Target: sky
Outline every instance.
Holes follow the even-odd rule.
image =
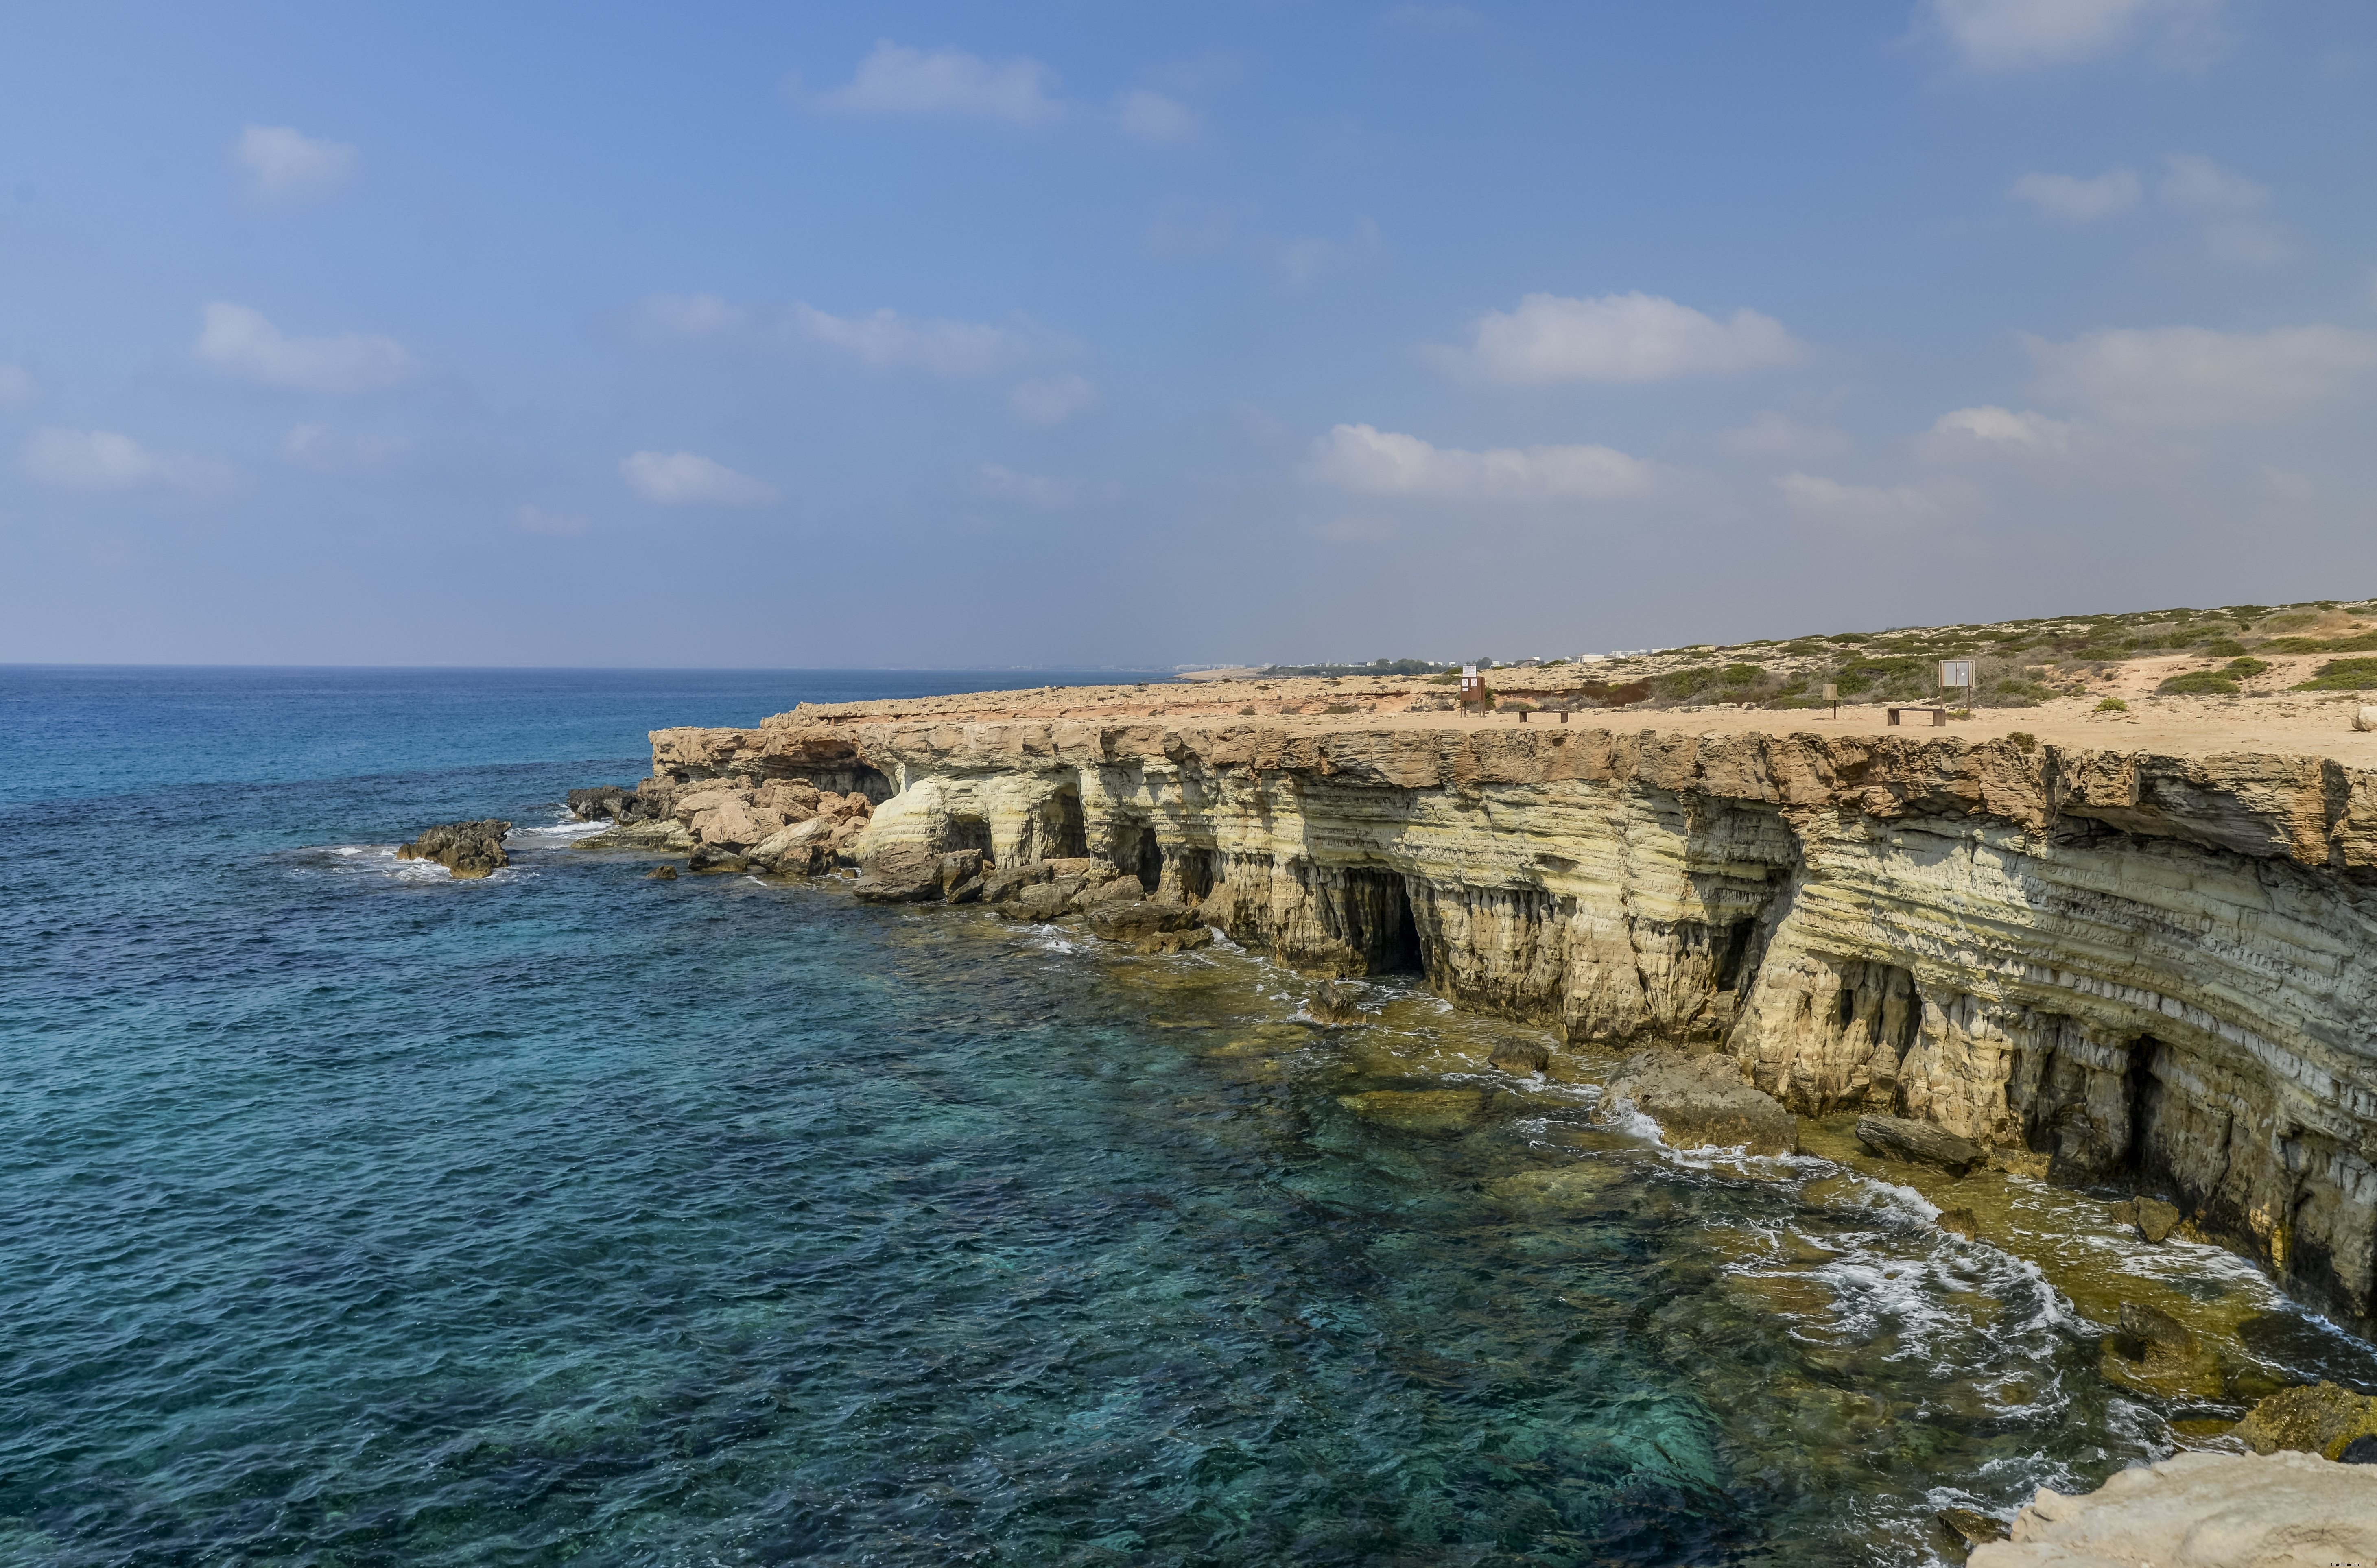
[[[1565,654],[1914,623],[2377,594],[2377,6],[2344,0],[1832,0],[1826,4],[1320,5],[118,6],[12,6],[0,46],[0,662],[818,667],[1081,666]]]

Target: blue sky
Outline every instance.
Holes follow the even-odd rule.
[[[1847,0],[1835,4],[1438,6],[16,6],[0,37],[0,661],[738,665],[1081,664],[1564,652],[1932,620],[2377,593],[2377,10],[2339,0]]]

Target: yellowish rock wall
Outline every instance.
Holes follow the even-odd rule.
[[[856,849],[987,843],[1000,863],[1090,852],[1157,880],[1236,939],[1296,964],[1345,973],[1411,967],[1451,1000],[1547,1024],[1579,1044],[1673,1039],[1730,1053],[1760,1085],[1804,1113],[1871,1108],[1929,1119],[1986,1144],[2046,1153],[2061,1179],[2163,1185],[2180,1195],[2202,1232],[2248,1247],[2291,1285],[2367,1330],[2377,1326],[2377,777],[2322,759],[2262,754],[2204,758],[2072,751],[1941,738],[1487,730],[953,720],[657,733],[655,770],[667,778],[818,776],[884,797]]]

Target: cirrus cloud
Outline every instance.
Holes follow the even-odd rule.
[[[665,506],[704,505],[743,507],[764,505],[777,499],[777,490],[764,482],[723,465],[708,457],[686,451],[668,453],[642,450],[620,461],[619,473],[629,487],[645,499]]]
[[[259,311],[243,305],[215,301],[203,306],[201,332],[193,350],[197,358],[228,375],[261,387],[352,396],[389,389],[417,378],[421,366],[401,344],[385,336],[359,333],[311,338],[286,336]]]
[[[1305,467],[1306,476],[1357,494],[1464,500],[1523,501],[1607,499],[1640,494],[1652,488],[1654,473],[1648,463],[1600,445],[1544,445],[1478,451],[1439,447],[1412,435],[1380,431],[1368,424],[1340,424],[1311,444]]]
[[[1788,508],[1804,517],[1866,533],[1882,534],[1911,532],[1930,524],[1940,515],[1940,503],[1929,494],[1910,486],[1885,487],[1850,484],[1795,471],[1774,481]]]
[[[2117,167],[2100,175],[2086,178],[2054,173],[2027,173],[2016,179],[2007,192],[2013,197],[2029,202],[2043,213],[2084,222],[2134,206],[2142,194],[2142,183],[2132,169]]]
[[[1953,411],[1938,418],[1929,435],[1992,449],[2061,452],[2068,449],[2074,426],[2072,422],[2056,420],[2033,411],[2013,412],[1999,405],[1981,405]],[[1954,450],[1953,446],[1943,446],[1935,449]]]
[[[1645,382],[1697,375],[1729,374],[1788,363],[1803,352],[1778,321],[1745,307],[1722,321],[1665,297],[1637,292],[1580,299],[1542,293],[1527,294],[1514,312],[1487,311],[1478,320],[1470,348],[1437,347],[1428,352],[1440,366],[1462,379],[1508,385],[1537,385],[1569,381]]]
[[[1069,357],[1080,350],[1074,341],[1020,317],[1007,326],[909,315],[885,307],[864,315],[838,316],[799,301],[784,306],[743,305],[710,294],[649,296],[633,313],[630,330],[642,341],[660,346],[694,345],[737,346],[786,351],[822,350],[875,371],[914,371],[951,380],[1016,372],[1034,364]]]

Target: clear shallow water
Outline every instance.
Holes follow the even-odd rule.
[[[0,1561],[61,1564],[1923,1562],[1941,1548],[1925,1521],[1944,1502],[2006,1509],[2038,1484],[2082,1485],[2170,1442],[2164,1412],[2106,1389],[2081,1314],[2033,1268],[1939,1232],[1921,1195],[1828,1163],[1681,1158],[1596,1117],[1594,1089],[1516,1081],[1486,1065],[1509,1028],[1382,985],[1380,1027],[1327,1032],[1295,1022],[1304,985],[1239,953],[1137,960],[970,914],[867,910],[831,890],[717,877],[650,883],[639,863],[570,851],[555,802],[567,786],[635,776],[642,730],[684,717],[740,722],[828,691],[785,677],[480,676],[155,673],[95,691],[80,675],[8,671],[6,772],[18,801],[0,820],[11,932],[0,964]],[[386,851],[427,822],[494,813],[521,824],[512,869],[465,884]],[[1368,1090],[1475,1092],[1466,1131],[1427,1137],[1362,1112]],[[2198,1288],[2260,1295],[2307,1354],[2357,1355],[2235,1271]],[[94,762],[90,748],[131,734],[154,744]]]

